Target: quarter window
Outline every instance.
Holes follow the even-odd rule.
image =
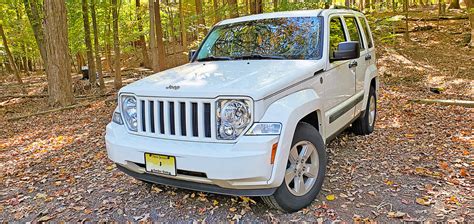
[[[355,41],[359,42],[361,52],[364,48],[364,45],[362,39],[360,29],[358,26],[358,25],[357,21],[355,17],[345,17],[345,20],[346,24],[349,34],[351,41]]]
[[[367,20],[365,18],[361,17],[359,17],[359,19],[361,23],[361,25],[364,31],[368,44],[368,48],[372,48],[373,47],[373,43],[370,35],[370,31],[367,24]]]
[[[343,42],[347,41],[342,23],[342,22],[341,18],[337,17],[333,17],[330,21],[330,41],[329,52],[330,58],[334,58],[334,53],[338,48],[338,43]]]

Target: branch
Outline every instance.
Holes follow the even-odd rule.
[[[450,105],[454,105],[466,107],[470,108],[474,108],[474,101],[462,100],[452,100],[434,99],[413,99],[409,101],[411,102],[423,104],[433,104]]]
[[[72,109],[80,107],[87,106],[93,103],[94,102],[87,102],[89,103],[84,103],[72,105],[64,107],[58,108],[53,109],[39,112],[20,116],[14,117],[7,119],[7,121],[14,121],[33,116],[41,115],[65,110]]]

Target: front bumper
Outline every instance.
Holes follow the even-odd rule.
[[[108,124],[105,138],[108,157],[117,164],[122,171],[138,179],[156,183],[189,189],[223,194],[255,196],[271,195],[274,191],[277,184],[270,182],[272,174],[273,166],[270,162],[272,145],[278,142],[279,136],[242,136],[237,143],[218,143],[169,140],[140,136],[128,133],[124,126],[111,123]],[[144,152],[175,156],[176,160],[177,176],[158,175],[146,173],[144,166]]]

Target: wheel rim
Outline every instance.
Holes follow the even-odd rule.
[[[292,194],[296,196],[300,196],[304,195],[310,191],[315,183],[319,172],[319,156],[314,145],[308,141],[300,141],[291,148],[287,167],[285,175],[285,182],[287,187]]]
[[[368,118],[370,127],[371,126],[373,126],[375,120],[376,108],[375,100],[374,96],[371,96],[369,100],[370,100],[369,105],[369,116]]]

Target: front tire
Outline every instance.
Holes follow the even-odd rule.
[[[298,124],[294,135],[285,173],[285,177],[282,184],[278,187],[274,194],[270,196],[262,197],[264,202],[271,207],[287,212],[295,212],[311,204],[321,190],[326,171],[327,158],[325,146],[322,138],[317,129],[307,123],[302,122]]]

